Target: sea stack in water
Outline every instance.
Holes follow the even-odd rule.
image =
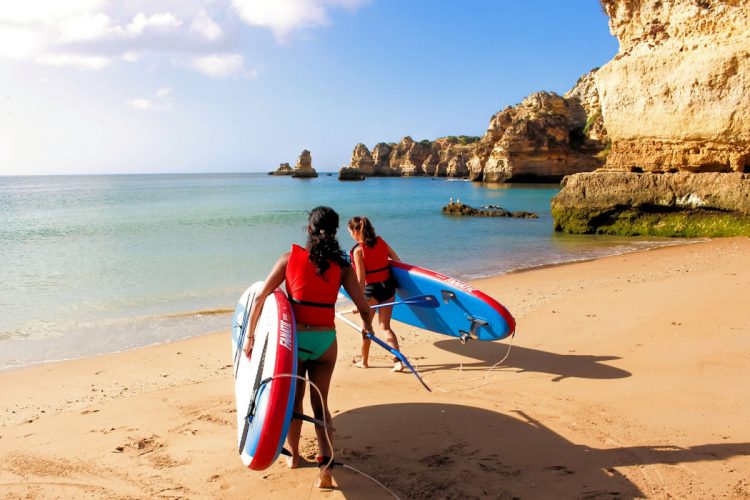
[[[311,152],[307,150],[303,150],[298,159],[294,169],[291,175],[295,178],[315,178],[319,176],[316,171],[312,166]]]
[[[289,164],[290,163],[281,163],[278,168],[274,171],[268,172],[268,175],[278,175],[276,176],[292,175],[293,171],[293,170]]]
[[[741,234],[750,235],[747,206],[750,165],[750,105],[750,2],[729,0],[645,0],[638,2],[626,0],[602,0],[602,5],[610,18],[610,30],[621,42],[618,54],[595,74],[603,115],[603,123],[612,142],[605,166],[595,173],[581,174],[567,179],[561,192],[552,200],[552,211],[556,229],[573,233],[638,234],[670,236],[711,236]]]

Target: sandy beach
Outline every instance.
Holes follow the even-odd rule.
[[[495,366],[506,354],[510,342],[460,344],[457,340],[397,325],[403,352],[416,363],[433,392],[427,393],[410,373],[391,374],[386,357],[373,348],[373,368],[364,371],[350,365],[359,348],[359,336],[339,323],[339,360],[330,391],[337,459],[380,480],[402,498],[750,498],[750,317],[746,304],[750,285],[750,239],[734,237],[504,275],[472,283],[507,305],[519,323],[508,360]],[[317,472],[312,463],[316,450],[312,425],[304,424],[302,442],[308,464],[297,470],[288,470],[281,461],[262,473],[245,470],[237,454],[229,331],[123,353],[31,367],[0,374],[0,497],[14,498],[388,498],[387,492],[350,470],[335,469],[336,490],[323,492],[312,488]]]

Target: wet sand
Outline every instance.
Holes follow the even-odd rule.
[[[372,368],[364,371],[350,365],[359,350],[359,335],[339,323],[339,360],[330,391],[337,459],[379,479],[402,498],[668,498],[749,498],[750,492],[750,318],[747,303],[750,290],[750,239],[736,237],[521,272],[472,282],[509,307],[519,324],[509,357],[499,365],[511,342],[461,344],[456,340],[396,324],[403,352],[416,363],[433,392],[427,393],[410,373],[392,374],[386,355],[373,346]],[[382,489],[352,471],[335,469],[336,490],[321,492],[312,488],[317,470],[312,464],[316,449],[312,425],[303,425],[302,448],[307,461],[299,470],[288,470],[281,461],[262,473],[245,470],[237,454],[229,331],[127,352],[0,373],[0,496],[11,498],[307,498],[389,498]]]

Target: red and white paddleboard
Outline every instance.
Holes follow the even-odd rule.
[[[282,374],[297,374],[297,355],[294,316],[286,294],[278,289],[267,297],[254,334],[254,346],[249,359],[242,350],[250,308],[256,295],[262,288],[264,282],[256,282],[243,293],[233,314],[232,341],[238,433],[238,451],[244,464],[252,470],[264,470],[275,462],[282,450],[292,417],[296,383],[296,379],[288,376],[277,377]]]

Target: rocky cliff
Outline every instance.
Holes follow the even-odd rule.
[[[477,146],[468,163],[471,179],[489,182],[500,182],[520,180],[559,180],[565,175],[594,170],[604,163],[597,154],[605,149],[607,137],[602,126],[586,127],[587,122],[596,123],[602,113],[598,108],[598,98],[588,94],[596,94],[596,87],[590,83],[591,76],[587,75],[564,97],[554,93],[540,92],[530,95],[517,106],[509,107],[492,117],[487,132]],[[588,136],[583,131],[589,132],[595,130],[597,135]]]
[[[610,29],[620,42],[619,53],[595,75],[603,110],[604,124],[612,140],[612,150],[606,162],[609,170],[658,172],[673,171],[706,172],[745,172],[750,168],[750,28],[750,2],[740,0],[603,0],[602,6],[610,17]]]
[[[469,177],[475,181],[498,182],[527,180],[556,181],[568,174],[593,170],[603,164],[603,153],[609,140],[603,124],[598,93],[592,72],[581,77],[573,89],[562,96],[553,93],[541,92],[533,94],[516,106],[509,107],[493,116],[484,137],[450,136],[431,141],[424,140],[417,142],[407,135],[397,144],[378,143],[371,152],[364,144],[358,144],[354,149],[349,169],[358,169],[364,176],[428,176]]]
[[[612,234],[650,234],[676,236],[750,234],[748,218],[748,176],[741,174],[750,170],[750,2],[737,0],[602,0],[602,6],[610,18],[610,30],[621,42],[618,54],[594,75],[598,89],[604,126],[612,143],[605,166],[599,172],[579,175],[567,179],[562,190],[552,203],[556,229],[571,232],[600,232]]]

